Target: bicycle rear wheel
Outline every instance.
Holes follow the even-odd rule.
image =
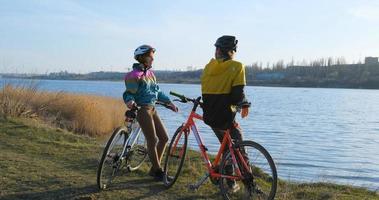
[[[188,130],[182,130],[183,126],[180,126],[176,131],[173,136],[168,149],[165,159],[164,172],[165,176],[163,181],[165,186],[168,188],[172,186],[175,183],[179,176],[185,159],[187,147],[188,137]]]
[[[128,133],[126,127],[120,127],[115,129],[112,135],[108,141],[106,146],[104,150],[98,167],[97,174],[97,184],[99,189],[107,189],[118,172],[123,166],[125,162],[122,155],[128,138]]]
[[[271,200],[275,197],[277,186],[277,171],[273,160],[269,153],[262,146],[255,142],[251,141],[243,141],[236,145],[241,153],[245,152],[245,157],[249,157],[246,162],[249,168],[243,167],[236,153],[235,153],[237,161],[243,177],[243,180],[237,181],[232,181],[226,178],[220,178],[220,189],[224,199],[248,199]],[[233,166],[232,157],[229,151],[224,156],[220,166],[220,170],[221,174],[237,176],[235,169],[237,166]]]

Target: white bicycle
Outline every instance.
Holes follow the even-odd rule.
[[[97,182],[98,188],[102,190],[107,189],[112,182],[115,177],[119,175],[121,171],[128,173],[137,170],[143,163],[147,157],[147,151],[146,142],[144,136],[138,123],[136,119],[136,114],[139,108],[136,107],[132,109],[127,111],[125,115],[128,119],[123,126],[116,128],[107,143],[104,150],[98,167],[97,174]]]
[[[105,147],[97,170],[97,184],[99,189],[103,190],[108,188],[116,176],[120,175],[120,172],[128,173],[137,170],[143,163],[147,158],[148,153],[147,150],[147,146],[144,135],[136,119],[137,113],[139,107],[135,107],[125,112],[126,119],[124,125],[115,129],[112,134]],[[155,103],[157,104],[169,108],[166,104],[159,102]]]

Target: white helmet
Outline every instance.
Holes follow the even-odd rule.
[[[134,57],[136,60],[138,56],[142,55],[151,51],[155,52],[155,48],[151,47],[153,46],[147,45],[142,45],[138,47],[134,52]]]

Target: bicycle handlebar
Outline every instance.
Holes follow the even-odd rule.
[[[196,98],[198,99],[189,98],[183,95],[176,93],[172,91],[170,91],[170,95],[172,95],[178,97],[182,103],[187,103],[189,101],[195,103],[196,103],[202,106],[202,102],[200,102],[201,97]]]
[[[181,95],[172,91],[170,91],[170,95],[176,96],[177,97],[181,99],[188,99],[183,95]]]
[[[251,107],[251,102],[249,102],[245,101],[247,102],[242,102],[236,105],[237,107],[242,108]]]
[[[187,103],[188,101],[199,104],[201,106],[204,104],[201,102],[200,101],[200,97],[196,99],[189,98],[185,96],[172,91],[170,91],[170,95],[172,95],[179,98],[181,103]],[[251,102],[242,102],[237,105],[235,105],[237,109],[237,111],[243,108],[249,107],[251,106]]]

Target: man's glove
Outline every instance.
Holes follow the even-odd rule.
[[[249,112],[249,107],[243,107],[241,110],[241,117],[244,118],[248,116]]]

